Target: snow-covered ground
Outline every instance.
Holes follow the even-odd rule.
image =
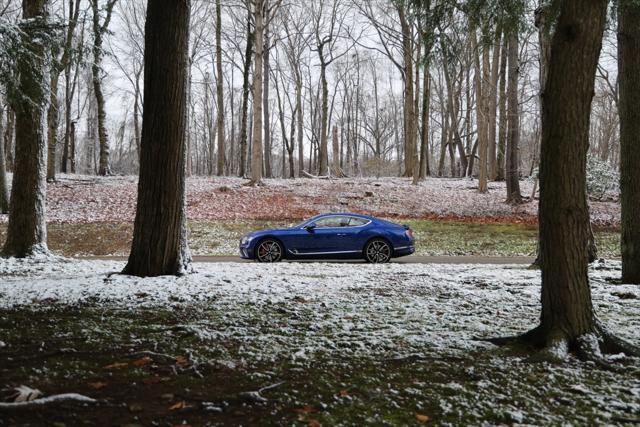
[[[535,223],[538,205],[537,200],[518,206],[512,206],[504,203],[506,192],[504,182],[490,182],[488,194],[480,194],[477,190],[477,179],[430,178],[413,187],[408,179],[388,177],[380,178],[356,178],[325,180],[313,179],[265,179],[266,186],[254,187],[243,186],[248,180],[226,177],[190,177],[187,181],[188,216],[192,220],[274,219],[278,220],[297,219],[331,211],[349,211],[388,217],[439,219],[456,219]],[[54,223],[121,222],[132,222],[135,214],[137,177],[102,177],[70,175],[60,175],[57,182],[48,185],[47,202],[47,220]],[[618,201],[590,202],[592,219],[597,225],[614,226],[619,224],[620,210]],[[522,180],[521,187],[523,196],[530,196],[533,188],[533,180]],[[0,215],[0,221],[6,221],[6,216]]]
[[[0,310],[26,309],[45,312],[56,307],[94,307],[124,310],[130,313],[145,309],[187,310],[202,314],[173,327],[169,333],[187,333],[213,349],[232,342],[234,352],[222,352],[225,365],[252,367],[284,363],[302,370],[316,369],[315,364],[342,366],[352,362],[394,360],[412,355],[426,358],[416,366],[416,378],[411,388],[385,391],[385,405],[404,399],[437,399],[442,415],[454,420],[475,420],[480,425],[499,424],[558,425],[568,422],[578,424],[617,424],[621,418],[637,418],[640,413],[640,384],[637,360],[627,375],[609,373],[575,361],[562,366],[527,363],[523,358],[496,353],[474,363],[474,354],[492,354],[494,346],[474,338],[520,333],[535,326],[539,315],[540,273],[522,266],[389,264],[383,265],[319,263],[239,264],[235,263],[197,264],[197,273],[182,277],[139,278],[113,274],[124,268],[121,262],[78,261],[59,258],[35,260],[0,259]],[[590,271],[594,304],[600,319],[611,329],[636,344],[640,343],[640,287],[615,284],[620,275],[620,263],[606,261],[593,266]],[[419,381],[422,370],[458,358],[466,366],[463,379],[430,384]],[[558,392],[558,401],[547,397]],[[96,334],[87,330],[87,340]],[[280,399],[296,399],[294,394]]]
[[[124,266],[122,262],[84,261],[58,258],[53,262],[45,260],[0,259],[0,309],[26,305],[45,308],[52,304],[81,305],[89,301],[100,305],[134,309],[144,307],[205,304],[235,319],[230,328],[206,332],[219,337],[237,337],[246,341],[247,357],[272,358],[287,356],[305,358],[317,353],[346,352],[361,356],[375,354],[420,351],[427,347],[464,350],[487,346],[471,338],[499,334],[512,334],[534,327],[539,315],[539,272],[522,266],[393,264],[377,265],[340,263],[281,263],[273,265],[230,263],[197,264],[197,273],[181,277],[139,278],[110,273],[120,272]],[[592,292],[599,316],[610,327],[632,341],[640,339],[640,288],[636,285],[611,285],[611,281],[619,276],[620,263],[607,261],[591,269]],[[284,309],[295,321],[286,327],[260,330],[242,329],[249,324],[263,325],[273,320],[269,314]],[[305,329],[305,334],[296,334],[295,329]]]

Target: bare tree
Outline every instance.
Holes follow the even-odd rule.
[[[23,257],[39,254],[48,254],[47,241],[47,230],[45,218],[46,170],[47,147],[46,134],[46,114],[49,95],[48,58],[48,51],[51,47],[47,42],[46,34],[41,30],[48,28],[48,0],[22,0],[23,18],[20,53],[17,59],[18,87],[11,101],[15,112],[16,141],[15,156],[15,171],[11,190],[10,211],[6,240],[2,251],[4,256]]]
[[[105,99],[102,84],[102,76],[103,40],[104,36],[107,32],[111,19],[113,9],[117,0],[107,0],[104,9],[104,16],[101,22],[99,0],[90,0],[92,9],[93,39],[93,46],[92,50],[93,54],[92,75],[93,90],[96,98],[98,126],[98,133],[100,148],[100,158],[98,170],[98,175],[108,175],[111,173],[109,161],[109,142],[106,125],[106,118]]]

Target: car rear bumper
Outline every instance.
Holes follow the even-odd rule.
[[[398,257],[410,255],[414,253],[415,251],[415,247],[414,245],[411,245],[407,246],[403,246],[394,248],[394,257]]]

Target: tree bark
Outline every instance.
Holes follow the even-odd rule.
[[[11,105],[7,105],[7,121],[6,128],[3,135],[2,134],[6,160],[6,164],[8,171],[12,171],[15,169],[14,164],[14,153],[15,149],[14,145],[15,123],[15,113]]]
[[[244,59],[243,80],[243,91],[240,136],[240,159],[239,176],[244,178],[247,173],[247,167],[248,113],[248,106],[250,91],[249,78],[253,53],[254,39],[254,34],[251,30],[251,12],[249,9],[247,19],[247,39]]]
[[[252,144],[251,167],[251,176],[250,185],[256,185],[261,184],[262,180],[263,162],[263,102],[263,71],[264,47],[264,20],[265,0],[254,0],[255,46],[255,59],[253,83],[253,125]]]
[[[638,107],[640,100],[640,87],[637,82],[640,70],[640,7],[637,3],[630,0],[624,0],[619,3],[618,10],[618,56],[620,128],[621,224],[622,282],[640,284],[640,128],[640,111]]]
[[[477,42],[476,28],[472,28],[471,33],[471,40],[474,59],[474,81],[476,96],[476,117],[478,137],[479,155],[479,168],[478,191],[485,194],[488,190],[487,175],[487,144],[486,107],[486,88],[480,57],[480,47]],[[483,63],[488,61],[488,52],[486,52],[486,47],[482,47]],[[469,168],[471,173],[473,168]],[[486,57],[487,61],[483,58]]]
[[[498,28],[493,47],[493,52],[491,70],[491,79],[488,106],[489,115],[488,120],[489,124],[488,139],[488,159],[489,179],[495,182],[497,175],[496,131],[497,119],[497,114],[496,114],[498,99],[499,62],[500,58],[500,51],[502,31]]]
[[[110,152],[108,135],[106,125],[106,118],[105,99],[102,87],[102,77],[103,37],[107,30],[116,0],[109,0],[105,8],[105,18],[101,24],[98,4],[98,0],[91,0],[92,11],[93,35],[94,36],[93,45],[92,81],[97,108],[98,136],[100,149],[98,174],[103,176],[111,174],[110,163]]]
[[[191,271],[191,256],[188,248],[186,226],[185,180],[187,105],[188,53],[190,9],[190,0],[176,0],[168,3],[163,0],[149,0],[145,28],[144,106],[142,130],[140,175],[138,189],[138,198],[131,254],[123,273],[139,276],[179,275]]]
[[[562,3],[556,29],[552,42],[551,57],[543,99],[539,218],[540,226],[540,250],[542,265],[542,304],[541,323],[538,330],[548,346],[559,340],[572,341],[585,334],[593,333],[596,328],[596,320],[593,309],[587,272],[588,260],[589,221],[586,191],[586,158],[589,141],[589,124],[596,68],[601,47],[607,7],[607,2],[603,0],[590,1],[588,7],[580,0],[566,0]]]
[[[403,96],[404,108],[404,158],[405,170],[404,175],[407,177],[412,177],[414,168],[416,151],[415,146],[415,124],[414,101],[413,64],[413,44],[411,27],[406,16],[405,6],[401,5],[397,6],[401,26],[402,34],[403,68],[404,92]]]
[[[269,60],[270,43],[269,30],[268,25],[264,24],[264,31],[263,70],[263,112],[263,123],[264,131],[263,135],[264,141],[264,170],[266,178],[272,178],[271,152],[272,150],[271,145],[270,115],[269,106],[269,90],[270,58]],[[264,22],[269,23],[269,0],[264,0]]]
[[[507,114],[507,87],[506,83],[507,77],[507,67],[508,57],[507,52],[508,48],[507,38],[505,35],[502,42],[500,63],[499,92],[499,107],[498,141],[496,165],[496,180],[501,181],[505,179],[505,161],[508,119]]]
[[[9,198],[8,185],[6,171],[5,150],[5,146],[3,142],[0,142],[0,213],[5,214],[9,213]],[[0,103],[0,135],[3,135],[4,127],[4,106]]]
[[[429,133],[430,129],[429,125],[430,117],[430,87],[429,66],[429,62],[427,62],[423,74],[423,94],[422,117],[422,125],[420,151],[420,179],[423,179],[427,176],[431,176],[429,154]]]
[[[23,46],[17,60],[20,98],[14,101],[16,136],[15,159],[15,170],[11,192],[10,211],[6,240],[3,249],[3,256],[23,257],[41,254],[48,254],[45,210],[47,145],[46,136],[46,116],[49,93],[49,80],[47,63],[49,51],[37,29],[48,25],[48,0],[22,0],[23,18],[31,23],[23,27],[22,40]]]
[[[508,87],[507,91],[508,105],[508,109],[507,113],[508,119],[506,157],[506,174],[507,202],[517,204],[522,202],[522,198],[519,183],[519,160],[518,156],[519,136],[519,113],[518,90],[518,76],[519,72],[518,55],[518,35],[516,30],[510,30],[508,34]]]
[[[221,0],[216,0],[216,70],[217,74],[216,81],[217,107],[217,175],[220,176],[224,175],[225,163],[225,140],[224,117],[223,75],[222,63],[221,22]]]

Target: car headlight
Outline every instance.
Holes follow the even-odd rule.
[[[244,245],[248,245],[251,240],[251,237],[247,236],[243,236],[241,239],[241,245],[246,246]]]

